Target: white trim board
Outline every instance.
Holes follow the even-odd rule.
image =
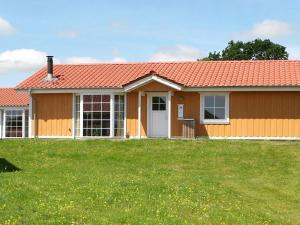
[[[94,93],[101,94],[110,94],[114,93],[115,94],[122,93],[124,92],[123,88],[54,88],[50,89],[31,89],[31,93],[36,94],[56,93],[64,93],[87,94],[96,94]],[[22,93],[28,93],[29,91],[29,89],[16,89],[17,92]]]
[[[277,86],[271,87],[242,87],[236,86],[238,87],[186,87],[181,91],[188,92],[229,92],[233,91],[250,92],[263,92],[261,91],[268,92],[272,92],[277,91],[281,92],[290,91],[300,91],[300,87],[275,87]]]
[[[132,91],[149,83],[153,81],[155,81],[162,84],[172,88],[178,91],[180,91],[182,90],[182,86],[168,80],[156,75],[150,75],[146,77],[136,81],[130,84],[124,86],[124,91],[127,92]]]
[[[3,116],[4,112],[1,108],[0,111],[0,139],[4,138],[3,137],[3,131],[4,123],[3,125],[4,120],[3,122],[4,119]]]
[[[3,110],[27,110],[30,108],[28,106],[16,107],[18,106],[10,107],[1,107],[0,105],[0,109]]]
[[[233,91],[252,92],[258,92],[262,91],[271,92],[280,92],[293,91],[300,92],[300,87],[296,87],[290,86],[292,87],[276,86],[260,86],[262,87],[257,86],[249,87],[251,86],[245,87],[240,86],[232,87],[184,87],[165,79],[159,78],[165,80],[162,82],[156,81],[165,85],[170,86],[167,84],[173,85],[175,90],[186,92],[229,92]],[[149,83],[154,80],[149,79],[149,77],[145,77],[146,81],[144,79],[144,84],[139,84],[138,87],[133,86],[137,86],[136,82],[141,82],[142,80],[134,82],[134,83],[127,85],[123,88],[63,88],[41,89],[31,89],[31,93],[39,94],[46,93],[75,93],[79,94],[84,93],[100,93],[109,94],[113,93],[116,94],[120,94],[126,92],[128,92],[130,87],[134,89]],[[29,94],[30,89],[15,89],[19,93],[25,93]]]
[[[203,136],[198,137],[201,138],[206,138],[214,140],[224,140],[228,139],[229,140],[300,140],[300,137],[257,137],[259,136],[251,137],[243,137],[223,136],[207,136],[209,137]]]

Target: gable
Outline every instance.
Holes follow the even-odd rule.
[[[149,72],[151,73],[144,75],[146,76],[140,77],[140,78],[130,82],[129,83],[124,85],[124,90],[127,92],[132,91],[136,89],[140,88],[150,83],[155,82],[160,84],[166,87],[168,87],[168,89],[181,90],[182,90],[182,85],[179,84],[173,81],[161,76],[153,71]]]
[[[173,91],[177,90],[173,88],[160,83],[156,81],[152,81],[149,83],[145,84],[145,85],[138,88],[133,91],[145,91],[143,92],[151,91],[155,91],[153,92],[158,91],[156,92],[163,91]]]

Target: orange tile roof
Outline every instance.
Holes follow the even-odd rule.
[[[152,71],[156,71],[161,76],[187,87],[209,87],[264,86],[300,86],[300,61],[276,60],[268,61],[207,61],[183,62],[133,63],[111,64],[93,64],[71,65],[54,65],[54,74],[58,76],[58,80],[50,82],[43,79],[47,76],[47,69],[46,67],[37,72],[16,87],[20,89],[35,88],[111,88],[120,87],[137,79]]]
[[[11,88],[0,88],[0,106],[5,107],[11,107],[24,106],[28,106],[29,104],[29,98],[27,94],[19,93],[17,93],[15,89]]]

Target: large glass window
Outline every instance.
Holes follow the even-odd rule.
[[[119,137],[124,136],[124,96],[122,95],[115,95],[114,100],[114,136]]]
[[[84,95],[83,98],[83,136],[110,136],[110,95]]]
[[[23,118],[22,113],[23,115],[23,110],[7,110],[5,113],[5,137],[22,137],[23,135]]]
[[[29,135],[29,110],[25,110],[25,137],[28,137]]]
[[[227,94],[221,95],[223,94],[211,95],[207,94],[202,96],[202,112],[201,119],[202,123],[225,123],[229,122],[229,117],[228,113],[229,111],[228,106],[229,108],[228,101],[228,96]]]
[[[75,136],[78,136],[76,137],[80,136],[80,95],[76,95],[75,98]]]

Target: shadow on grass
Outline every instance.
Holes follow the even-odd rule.
[[[0,173],[9,172],[11,172],[20,171],[21,169],[17,167],[5,159],[4,158],[0,158]]]

